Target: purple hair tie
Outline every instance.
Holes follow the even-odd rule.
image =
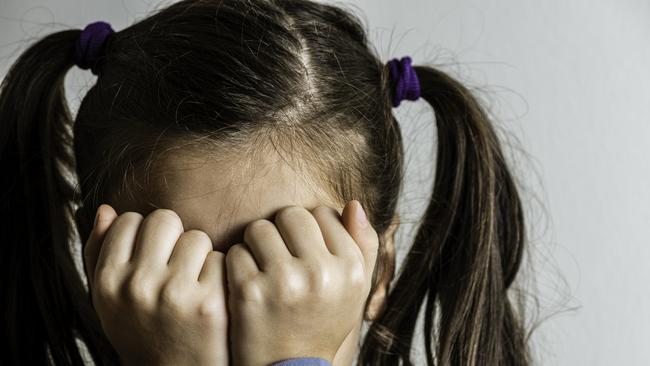
[[[75,45],[74,60],[75,64],[82,69],[87,69],[91,68],[92,73],[96,75],[98,74],[98,70],[96,68],[97,62],[102,55],[107,38],[114,32],[110,24],[102,21],[98,21],[93,23],[88,24],[81,33]]]
[[[387,65],[390,72],[390,77],[394,86],[393,89],[392,103],[393,107],[399,106],[401,101],[405,99],[415,101],[420,97],[420,84],[416,73],[411,64],[411,58],[408,56],[404,56],[401,60],[395,59],[390,60]]]

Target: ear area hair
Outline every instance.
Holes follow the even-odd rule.
[[[385,268],[374,289],[371,293],[364,311],[364,320],[373,321],[382,315],[386,306],[386,298],[390,284],[394,277],[396,262],[394,241],[395,243],[395,234],[400,224],[400,219],[399,214],[395,214],[387,230],[381,234],[384,245],[384,252],[377,259],[383,262],[380,264]]]

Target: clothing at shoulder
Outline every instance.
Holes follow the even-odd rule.
[[[309,357],[307,358],[294,358],[280,361],[272,364],[271,366],[332,366],[331,363],[324,359],[320,358]]]

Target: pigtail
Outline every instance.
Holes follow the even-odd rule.
[[[386,310],[369,328],[360,356],[363,365],[399,365],[411,365],[410,354],[417,318],[426,296],[424,331],[427,365],[526,365],[530,362],[522,323],[517,317],[507,293],[520,266],[524,244],[524,220],[519,197],[492,125],[483,109],[467,88],[443,72],[427,66],[415,66],[421,88],[421,97],[429,103],[435,112],[438,137],[438,149],[433,193],[416,236],[387,300]]]
[[[75,336],[82,339],[96,362],[115,359],[88,299],[83,283],[74,263],[69,246],[73,243],[72,205],[76,187],[67,179],[74,171],[74,157],[72,153],[71,119],[64,96],[64,80],[66,73],[73,65],[72,53],[80,30],[70,30],[49,35],[27,49],[12,66],[0,86],[0,203],[1,231],[0,279],[3,336],[0,364],[66,364],[84,365]]]

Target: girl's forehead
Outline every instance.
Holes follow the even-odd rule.
[[[243,240],[243,234],[247,224],[261,217],[272,221],[276,212],[286,206],[297,205],[310,209],[323,205],[334,207],[341,213],[343,208],[332,202],[324,191],[300,170],[293,169],[286,161],[271,154],[256,161],[216,160],[208,158],[178,155],[166,160],[152,177],[151,184],[157,187],[154,199],[157,207],[172,209],[180,216],[185,230],[198,229],[207,233],[212,240],[215,250],[226,252],[229,247]]]

